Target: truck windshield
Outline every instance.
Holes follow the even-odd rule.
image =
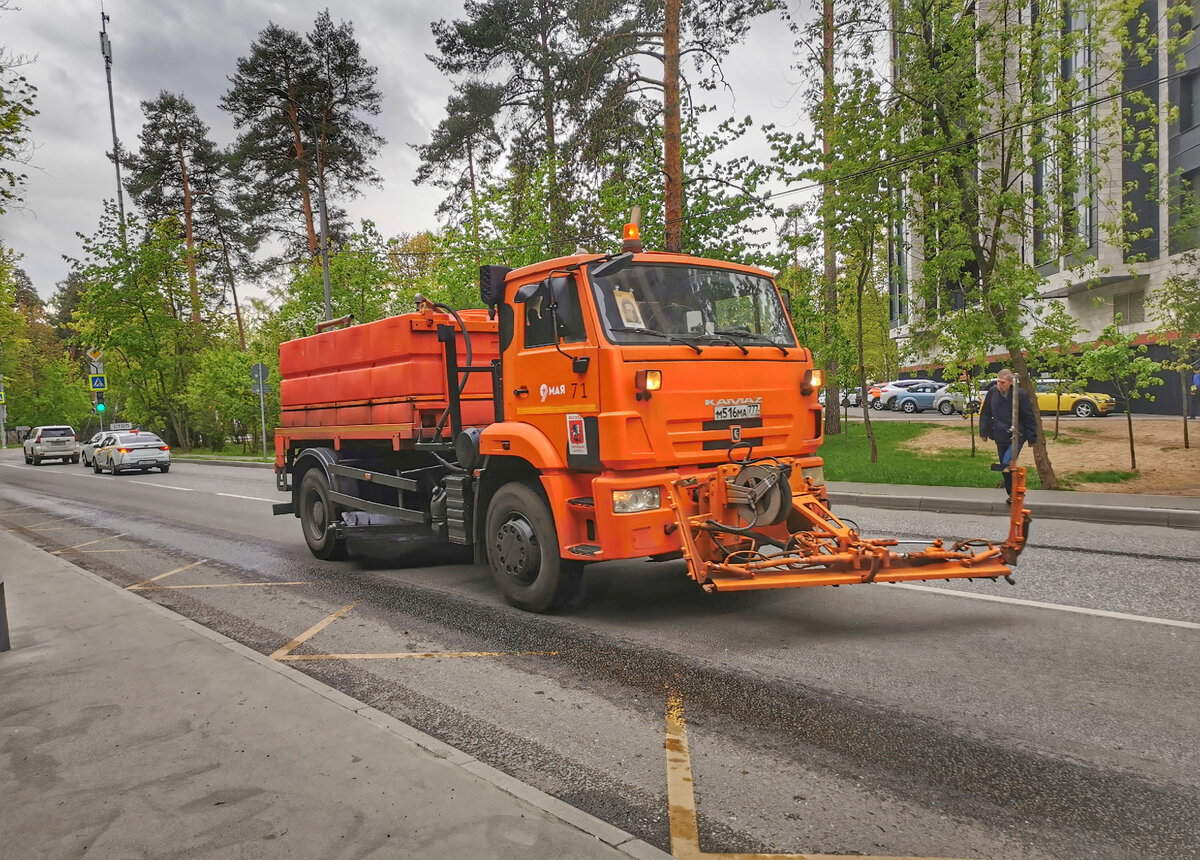
[[[768,277],[712,267],[654,263],[635,263],[606,277],[589,277],[607,338],[615,344],[668,344],[678,341],[701,346],[733,343],[745,349],[795,347],[795,339],[773,282]]]

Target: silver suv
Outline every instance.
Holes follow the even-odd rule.
[[[40,465],[44,459],[60,459],[64,462],[68,461],[78,463],[80,459],[78,439],[75,429],[67,425],[48,425],[33,428],[27,435],[23,444],[24,455],[26,464]]]

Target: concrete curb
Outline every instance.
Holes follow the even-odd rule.
[[[265,669],[276,672],[289,680],[435,756],[463,769],[473,777],[487,783],[509,795],[637,860],[668,860],[672,856],[635,836],[517,779],[377,709],[351,697],[289,666],[277,661],[175,612],[22,540],[29,547],[45,555],[49,561],[101,585],[127,601],[134,602],[154,613],[223,646]]]
[[[190,458],[177,456],[173,458],[173,462],[182,462],[192,464],[206,464],[268,469],[274,469],[274,463],[267,463],[233,460],[224,460],[212,458]]]
[[[1106,524],[1145,525],[1200,530],[1200,511],[1165,508],[1137,508],[1126,506],[1103,506],[1055,502],[1031,502],[1027,500],[1026,505],[1037,519],[1061,519]],[[1007,516],[1010,508],[1002,502],[906,494],[890,495],[830,491],[829,497],[832,504],[895,510],[913,510],[948,513]]]

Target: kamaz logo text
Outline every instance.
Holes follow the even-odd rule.
[[[759,397],[740,397],[736,398],[730,398],[708,399],[704,402],[706,406],[720,406],[750,404],[761,404],[763,398]]]

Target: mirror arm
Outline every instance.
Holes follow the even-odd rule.
[[[590,362],[590,358],[586,356],[573,356],[563,350],[561,346],[561,340],[558,321],[558,304],[551,295],[547,309],[550,313],[554,331],[555,347],[557,351],[572,362],[572,368],[573,372],[581,374],[586,372]]]

